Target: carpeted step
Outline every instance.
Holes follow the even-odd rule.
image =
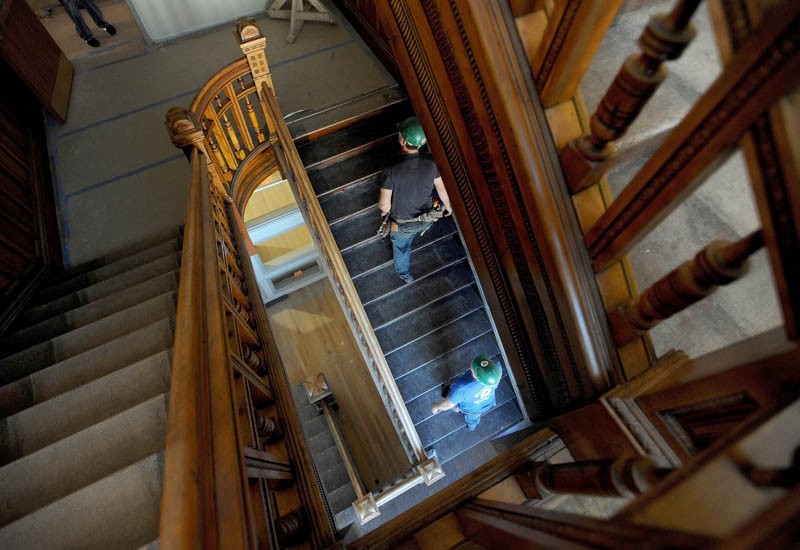
[[[426,417],[415,422],[417,432],[424,446],[427,447],[432,445],[436,448],[436,442],[457,430],[465,427],[465,422],[463,414],[451,411],[443,411],[435,415],[430,414],[430,404],[441,399],[440,395],[438,398],[433,400],[428,403],[428,413]],[[496,391],[495,395],[497,404],[495,408],[500,408],[506,403],[515,399],[515,395],[507,379],[503,378]]]
[[[34,298],[32,303],[36,305],[43,304],[97,283],[127,272],[157,260],[180,252],[182,245],[182,239],[175,238],[169,241],[164,242],[137,253],[128,256],[89,272],[58,282],[41,290]]]
[[[163,466],[163,451],[144,459],[11,523],[0,529],[0,548],[20,550],[39,550],[45,548],[65,548],[87,550],[132,550],[152,541],[157,537],[158,529]]]
[[[335,466],[324,471],[320,474],[325,490],[329,493],[337,489],[346,485],[350,485],[350,479],[346,467],[343,462]]]
[[[174,317],[168,317],[109,342],[0,387],[0,414],[5,416],[42,402],[127,366],[163,351],[172,345],[174,329]]]
[[[330,226],[332,234],[336,242],[338,247],[342,252],[346,252],[348,248],[371,239],[377,239],[376,233],[380,224],[380,213],[377,204],[365,211],[355,215],[340,222]]]
[[[52,285],[98,269],[102,267],[116,262],[128,256],[134,255],[167,242],[182,238],[183,234],[183,226],[175,228],[171,228],[147,238],[127,246],[122,247],[101,257],[89,261],[66,269],[51,276],[48,281],[48,285]]]
[[[463,260],[465,258],[465,254],[458,240],[451,234],[442,239],[412,250],[412,266],[417,280],[427,276],[443,268]],[[388,293],[403,287],[405,283],[395,273],[393,261],[389,261],[380,268],[360,277],[353,282],[363,304],[366,305]]]
[[[335,193],[330,194],[320,201],[320,205],[326,218],[329,223],[334,223],[353,214],[364,210],[377,204],[379,197],[379,188],[376,177],[371,177],[345,187]]]
[[[23,329],[6,337],[3,343],[4,350],[9,353],[23,349],[70,331],[118,312],[177,288],[179,280],[179,270],[175,270],[139,283],[114,294],[99,299]]]
[[[85,429],[0,468],[0,525],[5,525],[141,460],[163,449],[165,443],[168,394],[160,394]]]
[[[471,284],[474,280],[472,273],[465,261],[445,267],[434,276],[427,277],[406,285],[391,293],[369,304],[365,309],[369,319],[376,331],[383,326],[440,298]]]
[[[398,152],[398,146],[396,142],[387,142],[379,145],[367,151],[348,159],[346,162],[337,163],[317,170],[312,170],[308,172],[309,179],[317,195],[324,195],[342,186],[373,175],[378,173],[384,168],[391,157]]]
[[[396,123],[414,114],[410,102],[406,101],[389,106],[381,113],[350,126],[340,131],[298,146],[298,152],[305,167],[309,170],[324,161],[337,160],[344,160],[348,152],[361,149],[385,138],[396,136],[398,132]]]
[[[392,246],[388,238],[380,240],[376,238],[360,246],[352,248],[342,255],[351,277],[355,279],[368,273],[372,270],[383,266],[388,262],[392,262]],[[412,249],[412,259],[414,251],[440,239],[456,232],[456,228],[451,216],[435,223],[424,235],[419,235],[414,239]],[[412,260],[412,270],[416,269]],[[374,230],[377,232],[377,225]]]
[[[6,382],[23,377],[48,366],[102,345],[135,330],[146,326],[174,314],[177,304],[177,291],[172,290],[111,315],[6,357],[0,360],[0,377]]]
[[[459,347],[465,342],[491,330],[491,325],[484,311],[480,310],[472,313],[423,337],[387,356],[386,360],[396,379],[400,378],[418,367]],[[441,379],[440,383],[446,382]]]
[[[474,432],[467,430],[462,417],[458,419],[462,423],[462,427],[437,441],[433,446],[437,453],[440,462],[443,466],[448,461],[467,451],[484,440],[514,425],[522,419],[522,415],[515,401],[512,400],[494,409],[482,417],[480,423]],[[460,416],[456,413],[446,413]]]
[[[458,319],[483,308],[483,303],[473,286],[470,285],[428,303],[419,309],[395,320],[375,331],[377,337],[383,351],[387,355],[420,338],[433,331],[453,322]]]
[[[171,366],[171,353],[162,352],[151,357],[133,364],[53,398],[21,411],[0,421],[0,464],[7,464],[134,406],[155,396],[167,392],[169,388]]]
[[[482,354],[492,357],[499,356],[499,349],[491,331],[487,331],[465,342],[460,346],[429,362],[419,367],[409,375],[396,379],[397,386],[403,397],[410,415],[414,421],[418,422],[430,414],[425,405],[420,404],[419,399],[429,400],[432,395],[437,395],[436,400],[441,399],[441,392],[444,385],[465,371],[477,355]]]
[[[158,276],[164,275],[180,268],[180,254],[171,254],[135,268],[70,294],[58,298],[27,310],[21,314],[19,322],[14,325],[19,329],[69,311],[73,309],[124,290],[132,286]]]

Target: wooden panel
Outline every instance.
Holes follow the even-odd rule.
[[[50,171],[39,104],[24,84],[4,61],[0,61],[0,80],[3,84],[0,93],[0,189],[0,259],[0,272],[4,275],[0,285],[0,334],[4,331],[13,318],[21,309],[50,269],[62,266],[53,196],[49,177]]]
[[[5,0],[0,7],[0,54],[25,82],[42,104],[61,122],[65,123],[73,73],[72,66],[35,14],[24,0]]]
[[[268,308],[271,327],[291,386],[320,373],[324,373],[340,407],[338,413],[348,447],[369,490],[391,481],[408,470],[408,461],[387,412],[351,333],[329,281],[324,279],[295,292],[280,302]],[[310,337],[314,339],[315,346],[303,345]],[[375,453],[375,449],[381,449],[381,453]]]

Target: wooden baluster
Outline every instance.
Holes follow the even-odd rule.
[[[680,200],[700,185],[719,163],[725,160],[747,129],[784,94],[794,88],[800,78],[800,2],[786,2],[778,5],[766,15],[757,29],[725,68],[722,74],[697,103],[587,233],[584,240],[595,271],[599,271],[627,252],[657,224],[680,204]]]
[[[623,0],[557,0],[548,20],[540,46],[531,60],[531,68],[542,103],[546,108],[570,99],[577,90],[581,80]]]
[[[233,176],[232,171],[236,169],[236,164],[232,157],[227,142],[219,130],[216,122],[212,121],[205,130],[207,138],[218,165],[225,181],[230,182]]]
[[[256,429],[259,436],[266,443],[272,443],[279,440],[283,437],[283,432],[277,418],[272,417],[268,417],[259,411],[255,411]]]
[[[719,285],[726,285],[738,279],[746,273],[748,267],[747,258],[763,246],[763,234],[759,230],[736,242],[716,241],[704,248],[691,260],[686,262],[659,280],[638,297],[610,313],[608,317],[617,346],[621,347],[667,318],[695,303],[714,292]]]
[[[263,143],[266,140],[259,122],[254,108],[250,100],[250,90],[244,96],[248,117],[252,127],[256,134],[257,139],[259,143]],[[243,79],[240,76],[239,81],[243,93],[246,89]]]
[[[231,110],[236,128],[243,143],[248,152],[253,150],[254,144],[251,133],[239,102],[239,98],[236,92],[232,82],[226,88],[226,93],[230,99]],[[246,155],[246,151],[242,151],[242,159]]]
[[[302,542],[307,534],[307,529],[304,529],[304,514],[298,510],[286,515],[279,517],[275,523],[277,534],[281,547],[295,546]]]
[[[701,0],[680,0],[670,14],[659,14],[652,18],[638,41],[643,53],[627,58],[590,120],[590,134],[576,139],[567,144],[561,154],[561,162],[570,190],[575,193],[597,182],[605,173],[616,155],[613,142],[623,136],[658,86],[665,80],[668,71],[663,65],[663,61],[677,59],[696,33],[688,21]]]
[[[555,464],[533,464],[528,468],[515,474],[516,478],[527,497],[540,499],[551,493],[612,496],[630,498],[642,493],[673,470],[659,467],[650,459],[643,456],[613,459]]]
[[[239,139],[234,128],[229,120],[222,103],[218,94],[214,100],[217,106],[219,119],[224,127],[230,143],[233,149],[233,155],[241,161],[246,155],[242,148]],[[228,105],[231,105],[235,100],[235,98],[229,99]],[[237,162],[235,166],[239,166]]]
[[[264,374],[266,371],[266,365],[264,361],[254,352],[249,348],[245,347],[243,351],[243,359],[248,366],[255,372],[259,374]]]

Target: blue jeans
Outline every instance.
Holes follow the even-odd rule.
[[[395,270],[399,277],[407,282],[411,282],[413,278],[410,268],[410,257],[412,244],[415,236],[426,231],[432,226],[432,222],[414,222],[400,225],[397,231],[391,231],[390,236],[392,243]]]
[[[78,35],[85,41],[90,39],[93,35],[83,18],[80,12],[80,7],[84,7],[98,27],[103,28],[109,24],[104,18],[101,11],[95,4],[93,0],[58,0],[64,8],[70,18],[75,24]]]

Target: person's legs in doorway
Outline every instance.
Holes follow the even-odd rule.
[[[68,15],[75,25],[77,33],[86,43],[92,47],[99,47],[100,43],[94,38],[91,31],[83,18],[76,0],[58,0]]]
[[[96,25],[111,35],[117,34],[114,26],[104,19],[102,12],[99,7],[95,4],[94,0],[79,0],[89,14]]]

